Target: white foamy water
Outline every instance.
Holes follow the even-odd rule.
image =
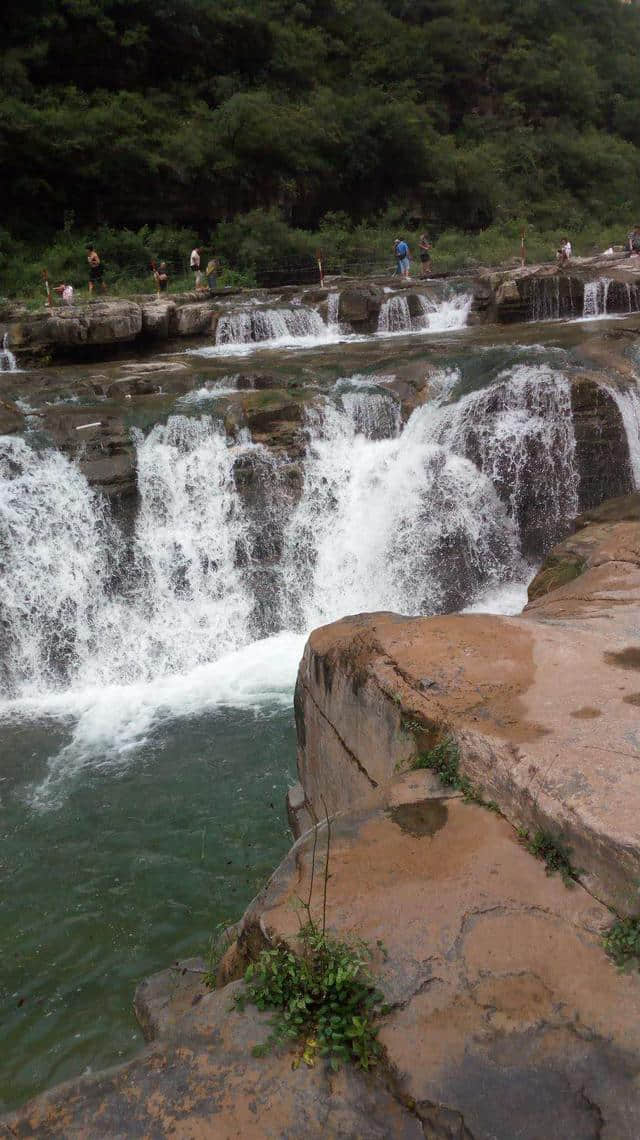
[[[448,406],[438,433],[439,441],[450,450],[468,457],[489,477],[520,531],[533,538],[533,547],[549,547],[565,534],[578,509],[578,477],[575,459],[575,442],[569,382],[561,371],[543,365],[518,365],[499,374],[494,385],[464,397],[456,404]]]
[[[426,405],[414,412],[402,435],[376,432],[358,420],[357,408],[343,399],[341,406],[328,405],[310,413],[311,442],[302,496],[286,533],[283,563],[283,624],[310,628],[346,613],[383,609],[415,614],[457,608],[460,598],[511,573],[519,561],[517,534],[490,482],[467,459],[447,453],[434,438],[434,409]]]
[[[5,333],[2,340],[2,345],[0,349],[0,372],[13,372],[18,371],[16,358],[9,346],[9,334]]]
[[[322,404],[309,410],[301,497],[292,496],[287,463],[244,438],[231,447],[214,418],[175,416],[137,440],[140,507],[133,535],[126,540],[76,467],[55,451],[39,450],[12,436],[0,440],[0,643],[2,663],[0,717],[11,720],[51,717],[64,725],[70,740],[56,756],[33,802],[54,802],[70,777],[88,765],[112,767],[128,764],[163,721],[226,705],[263,709],[289,701],[304,638],[312,627],[351,612],[389,609],[413,615],[469,608],[474,612],[514,612],[521,608],[528,569],[521,552],[521,533],[540,550],[575,502],[574,448],[564,375],[543,365],[506,370],[492,387],[446,404],[460,377],[452,370],[432,381],[440,397],[416,410],[403,428],[397,398],[377,387],[388,377],[345,377]]]
[[[640,491],[640,389],[637,383],[630,383],[629,387],[621,388],[610,385],[603,385],[618,407],[625,431],[629,450],[630,463],[635,489]]]
[[[395,294],[382,304],[378,320],[378,335],[384,336],[422,332],[440,332],[458,329],[466,326],[473,299],[471,294],[458,294],[446,299],[437,301],[425,295],[419,294]]]

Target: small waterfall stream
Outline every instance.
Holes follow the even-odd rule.
[[[0,372],[13,372],[17,370],[17,362],[15,357],[9,347],[9,334],[5,332],[2,341],[2,346],[0,350]]]
[[[608,385],[606,390],[618,407],[625,431],[629,450],[630,464],[636,490],[640,490],[640,388],[637,383],[624,388]]]
[[[308,337],[322,337],[326,335],[327,329],[319,313],[310,307],[301,305],[296,307],[278,309],[257,307],[235,310],[220,317],[216,331],[216,345],[235,344],[247,344],[253,342],[283,341]]]
[[[583,314],[584,318],[604,315],[607,313],[607,305],[609,290],[612,283],[610,279],[606,278],[599,278],[597,280],[585,283],[584,291]]]

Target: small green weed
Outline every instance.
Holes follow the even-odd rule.
[[[560,839],[543,829],[538,829],[531,838],[527,829],[519,828],[518,834],[529,853],[545,862],[547,875],[560,874],[565,886],[572,886],[579,876],[579,870],[573,867],[570,860],[571,849],[562,843]]]
[[[603,943],[606,951],[619,967],[631,968],[636,967],[640,970],[640,917],[632,917],[617,920],[603,936]]]
[[[331,1068],[338,1069],[343,1061],[350,1059],[366,1071],[379,1060],[381,1052],[373,1019],[376,1012],[383,1012],[383,996],[376,988],[366,966],[370,953],[365,943],[358,942],[351,945],[323,933],[312,923],[306,923],[299,932],[300,954],[282,945],[262,952],[256,962],[249,965],[245,975],[246,991],[237,996],[237,1005],[242,1009],[249,1000],[261,1010],[271,1009],[276,1011],[271,1033],[266,1042],[254,1049],[254,1055],[263,1056],[272,1046],[289,1041],[298,1041],[303,1045],[302,1060],[312,1066],[317,1053],[328,1057]]]
[[[326,930],[327,897],[331,840],[331,823],[324,799],[327,839],[323,876],[321,926],[312,919],[311,906],[315,879],[318,825],[314,830],[308,898],[298,900],[307,917],[298,934],[301,950],[297,953],[284,944],[262,951],[256,961],[249,965],[245,974],[246,990],[236,995],[236,1005],[242,1010],[249,1000],[261,1010],[275,1010],[271,1033],[264,1044],[253,1048],[254,1055],[262,1056],[275,1044],[298,1040],[303,1048],[295,1066],[302,1061],[312,1067],[317,1054],[328,1057],[332,1069],[337,1070],[343,1061],[350,1059],[366,1071],[377,1062],[382,1052],[373,1020],[375,1014],[387,1012],[382,994],[376,987],[367,967],[372,952],[363,940],[344,941],[329,935]],[[386,950],[379,940],[378,948],[385,956]]]
[[[465,802],[477,804],[497,813],[501,811],[495,801],[485,801],[480,792],[474,788],[469,779],[460,773],[459,767],[460,759],[459,748],[454,738],[450,735],[445,737],[431,749],[418,755],[412,765],[413,769],[429,769],[435,771],[444,785],[461,791]]]

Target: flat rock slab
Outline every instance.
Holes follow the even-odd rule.
[[[476,1140],[635,1140],[640,1136],[640,976],[618,973],[602,950],[601,932],[611,921],[610,913],[578,885],[568,888],[525,850],[507,821],[482,808],[453,799],[400,804],[390,809],[333,821],[327,918],[330,930],[366,940],[376,951],[373,966],[392,1009],[380,1032],[390,1064],[405,1094],[414,1100],[428,1136],[443,1136],[444,1105],[449,1115],[453,1136],[470,1135]],[[295,940],[298,921],[295,901],[308,895],[312,839],[308,834],[299,842],[245,918],[245,931],[256,921],[271,939]],[[321,827],[317,847],[312,910],[320,922],[326,829]]]
[[[203,1140],[356,1140],[423,1140],[424,1134],[419,1118],[400,1103],[377,1076],[368,1076],[348,1067],[333,1075],[322,1061],[313,1068],[292,1068],[293,1055],[287,1051],[261,1059],[252,1056],[252,1048],[267,1039],[269,1018],[250,1009],[241,1014],[232,1008],[236,984],[208,994],[184,1019],[170,1040],[159,1042],[132,1062],[102,1075],[69,1083],[39,1097],[0,1124],[1,1140],[37,1137],[41,1140]]]
[[[551,831],[573,849],[573,860],[592,893],[624,913],[637,913],[640,903],[640,523],[629,521],[589,525],[573,539],[582,573],[533,602],[520,618],[468,614],[410,620],[391,614],[360,615],[317,630],[310,636],[300,668],[296,696],[299,771],[307,810],[321,820],[326,802],[329,812],[350,812],[387,803],[395,773],[449,731],[459,743],[461,772],[514,823]]]

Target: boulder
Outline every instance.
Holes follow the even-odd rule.
[[[151,1041],[157,1038],[170,1036],[185,1013],[198,1004],[210,991],[205,980],[207,972],[203,958],[190,958],[176,963],[169,968],[153,975],[139,983],[134,994],[134,1010],[146,1041]]]
[[[355,332],[368,333],[376,331],[380,309],[384,298],[383,290],[376,286],[363,284],[356,287],[344,289],[340,292],[339,311],[338,318],[340,323],[349,323]]]
[[[168,339],[172,329],[176,322],[176,305],[174,301],[162,300],[158,299],[153,301],[146,302],[141,305],[142,321],[141,331],[144,338],[155,341]]]
[[[169,328],[171,336],[183,337],[190,336],[201,336],[210,334],[214,337],[218,318],[218,310],[210,301],[189,304],[177,305],[171,313]]]
[[[142,330],[142,313],[139,305],[132,302],[124,301],[98,301],[82,305],[75,305],[53,310],[44,323],[39,336],[44,342],[57,348],[90,345],[98,346],[134,341]]]

